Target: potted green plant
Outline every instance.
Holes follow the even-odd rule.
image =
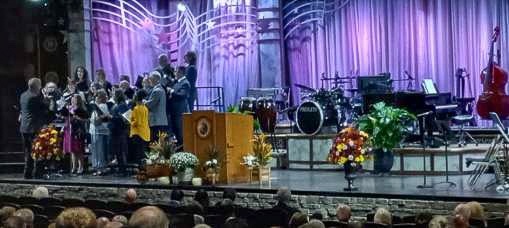
[[[179,152],[172,155],[169,162],[171,167],[173,168],[176,173],[176,176],[179,183],[186,182],[190,182],[194,176],[194,170],[197,166],[198,164],[198,158],[193,153],[187,152]]]
[[[369,134],[370,143],[374,149],[374,169],[375,173],[389,173],[393,165],[394,157],[392,149],[399,146],[405,135],[409,133],[408,127],[411,121],[417,119],[414,115],[405,110],[386,105],[384,102],[380,102],[373,105],[373,108],[371,112],[361,117],[358,122],[359,129]]]

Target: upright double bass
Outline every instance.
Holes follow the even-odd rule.
[[[496,112],[502,120],[509,116],[509,97],[505,91],[508,80],[508,75],[499,65],[494,62],[494,45],[498,38],[500,33],[498,25],[495,29],[491,39],[489,55],[489,61],[487,66],[481,73],[481,80],[483,83],[483,92],[479,97],[477,103],[477,111],[480,117],[484,119],[489,119],[490,117],[489,112]]]

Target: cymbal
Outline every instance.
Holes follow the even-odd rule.
[[[316,89],[314,89],[310,87],[303,85],[295,83],[294,85],[298,88],[304,90],[312,92],[316,92]]]

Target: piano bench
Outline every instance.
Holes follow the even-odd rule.
[[[474,119],[474,115],[458,115],[453,117],[452,118],[452,122],[455,124],[459,125],[458,146],[461,147],[467,145],[467,139],[469,139],[476,144],[477,147],[478,143],[469,133],[464,130],[465,125],[469,123]]]

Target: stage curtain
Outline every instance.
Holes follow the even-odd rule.
[[[155,45],[154,40],[137,30],[132,31],[110,22],[92,20],[93,58],[93,69],[104,68],[108,79],[117,84],[119,75],[129,75],[133,83],[137,76],[145,72],[149,72],[157,67],[157,56],[164,52]],[[245,95],[248,87],[259,87],[258,53],[256,43],[230,42],[224,41],[224,44],[208,49],[198,47],[198,78],[197,82],[198,86],[220,86],[224,88],[225,105],[236,103],[238,98]],[[179,1],[157,0],[158,1],[138,0],[141,4],[154,14],[161,15],[169,15],[176,12],[176,6]],[[214,6],[220,7],[226,1],[212,0],[185,0],[184,3],[188,6],[195,16],[205,13],[214,8]],[[208,103],[218,97],[214,92],[205,92],[199,94],[198,100],[202,103]],[[236,29],[233,25],[218,28],[217,37]],[[178,61],[175,65],[184,65],[182,56],[192,47],[188,45],[180,50]],[[247,0],[229,0],[230,4],[239,4],[243,3],[254,4],[255,1]],[[223,10],[206,16],[201,21],[227,13]],[[256,32],[254,27],[249,27],[245,33],[251,33]],[[237,8],[230,8],[231,11],[240,10]],[[231,40],[234,36],[225,38]]]
[[[509,70],[509,1],[505,0],[376,0],[350,0],[345,7],[325,17],[322,22],[301,25],[299,32],[293,34],[285,41],[288,66],[289,82],[292,86],[297,83],[317,88],[321,86],[320,76],[324,72],[330,76],[338,72],[340,76],[360,76],[373,75],[383,72],[390,72],[394,80],[406,78],[403,71],[407,70],[416,80],[413,84],[413,88],[420,90],[421,79],[432,78],[441,92],[455,92],[455,80],[454,73],[457,68],[465,68],[471,74],[467,81],[466,96],[477,97],[482,90],[479,72],[487,65],[490,38],[495,24],[501,27],[501,43],[500,48],[502,57],[501,66]],[[406,83],[394,82],[396,90],[406,89]],[[294,86],[294,102],[299,100],[297,92]],[[346,88],[355,87],[355,82],[353,86],[345,85]]]

